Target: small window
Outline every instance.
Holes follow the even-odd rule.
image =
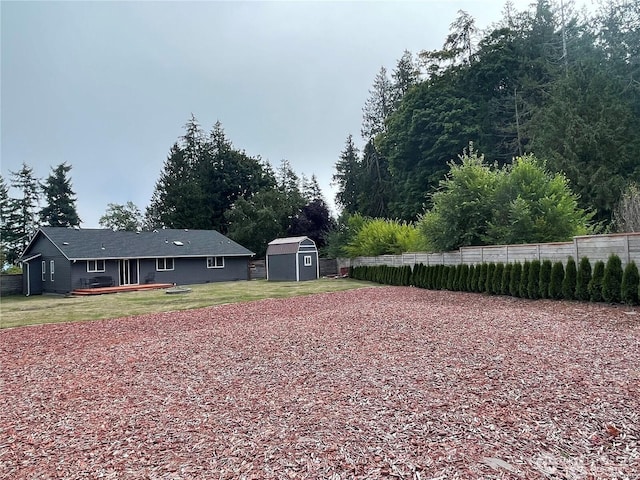
[[[103,260],[88,260],[87,263],[87,272],[104,272],[105,270],[105,261]]]
[[[156,261],[156,270],[159,271],[165,271],[174,270],[174,259],[172,258],[157,258]]]
[[[207,268],[224,268],[224,257],[207,257]]]
[[[50,279],[52,283],[54,280],[55,267],[55,263],[54,260],[51,260],[50,263]]]
[[[46,261],[42,261],[42,265],[41,269],[42,269],[41,277],[43,282],[46,281]]]
[[[304,258],[304,266],[312,266],[312,256],[308,255],[305,255]]]

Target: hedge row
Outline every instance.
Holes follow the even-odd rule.
[[[567,263],[535,260],[522,263],[485,263],[474,265],[463,264],[454,266],[440,265],[427,266],[422,264],[416,264],[413,269],[409,266],[395,267],[385,265],[352,267],[349,275],[353,278],[384,284],[404,286],[414,286],[426,289],[474,292],[534,299],[560,299],[629,304],[638,306],[640,295],[640,277],[636,263],[630,262],[623,271],[620,257],[611,254],[606,264],[598,260],[593,267],[585,256],[577,266],[575,260],[569,256]]]

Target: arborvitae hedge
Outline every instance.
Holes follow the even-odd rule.
[[[531,262],[527,260],[522,264],[522,272],[520,280],[519,288],[519,292],[518,296],[522,298],[528,298],[528,278]]]
[[[602,287],[602,297],[605,302],[614,303],[619,303],[621,300],[621,285],[623,272],[620,258],[616,255],[611,254],[607,262],[605,268]]]
[[[474,267],[473,276],[472,274],[470,289],[471,292],[479,292],[478,287],[481,271],[482,265],[477,263]]]
[[[589,290],[590,300],[594,302],[599,302],[603,301],[602,292],[603,280],[605,268],[605,263],[601,261],[597,261],[594,265],[592,274],[588,289]]]
[[[623,274],[621,286],[621,301],[629,305],[637,305],[639,302],[639,293],[640,277],[637,266],[633,260],[625,266]]]
[[[462,266],[461,264],[461,269],[459,281],[459,290],[462,291],[469,291],[468,288],[468,280],[470,268],[468,264],[463,264]]]
[[[504,264],[499,262],[496,266],[493,277],[492,288],[492,294],[497,295],[501,294],[501,290],[502,280],[504,269]]]
[[[586,301],[590,300],[589,285],[591,278],[592,271],[590,262],[587,257],[582,257],[582,258],[578,267],[576,285],[576,298],[579,300]]]
[[[503,272],[501,284],[500,295],[509,295],[509,286],[511,275],[511,271],[513,266],[511,263],[507,263],[504,267]]]
[[[478,278],[477,288],[476,292],[484,292],[485,287],[486,283],[487,273],[488,266],[487,263],[482,263],[480,266],[480,272]]]
[[[462,264],[458,264],[455,268],[455,273],[453,286],[453,290],[456,291],[460,291],[462,290],[461,283],[461,278],[462,274],[463,266]]]
[[[518,297],[519,295],[519,288],[522,272],[522,264],[519,262],[517,262],[512,265],[509,287],[509,293],[511,296]]]
[[[564,299],[569,300],[573,300],[576,298],[575,294],[576,290],[577,274],[577,270],[576,266],[575,261],[573,257],[569,257],[566,265],[563,283],[562,284],[562,292]]]
[[[562,299],[562,285],[564,278],[564,267],[562,262],[558,261],[553,264],[551,273],[551,277],[549,287],[549,297],[552,299]]]
[[[540,298],[544,299],[549,298],[549,287],[551,276],[552,264],[551,260],[546,259],[542,263],[540,268],[539,283],[539,290]]]
[[[473,285],[473,278],[475,274],[476,269],[474,264],[473,264],[469,266],[467,276],[466,291],[470,292],[474,292]]]
[[[484,280],[484,288],[482,291],[485,293],[491,293],[491,286],[493,283],[493,275],[496,270],[496,264],[490,261],[487,265],[487,275]]]
[[[455,266],[446,266],[446,277],[445,284],[444,288],[450,291],[453,291],[453,286],[455,277],[455,273],[456,271]]]
[[[539,289],[540,271],[541,267],[541,263],[538,259],[531,261],[528,274],[527,289],[528,298],[533,299],[538,299],[540,295]]]

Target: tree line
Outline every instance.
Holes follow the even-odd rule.
[[[149,203],[142,212],[134,203],[110,204],[98,223],[104,227],[122,229],[187,228],[216,229],[262,256],[273,237],[307,234],[330,256],[374,255],[412,250],[452,250],[465,245],[562,241],[576,234],[640,229],[639,161],[640,141],[640,3],[618,0],[603,2],[598,12],[590,16],[573,10],[569,1],[559,5],[548,0],[539,0],[527,10],[518,13],[508,2],[500,20],[481,33],[470,15],[460,10],[440,51],[404,52],[390,73],[383,66],[375,78],[364,106],[360,135],[365,145],[361,152],[350,134],[334,165],[335,201],[342,214],[333,219],[315,177],[299,176],[285,159],[276,167],[233,146],[219,121],[207,133],[192,114],[182,135],[170,148]],[[59,165],[42,184],[27,165],[12,174],[10,185],[23,196],[10,199],[4,178],[0,186],[2,255],[10,263],[15,261],[38,225],[79,226],[67,163]],[[39,199],[44,195],[47,204],[40,210]]]
[[[590,16],[572,9],[569,1],[562,4],[539,0],[527,11],[518,12],[507,2],[501,19],[482,33],[472,17],[460,10],[440,51],[404,52],[390,76],[383,66],[375,79],[364,107],[361,133],[365,145],[361,154],[350,134],[335,167],[336,201],[346,215],[360,215],[411,222],[430,217],[453,161],[472,142],[477,152],[481,152],[489,165],[512,166],[514,159],[533,155],[551,172],[563,175],[575,196],[577,209],[589,214],[592,231],[606,232],[617,228],[615,211],[622,199],[633,196],[634,183],[640,181],[640,3],[620,0],[603,1],[598,12]],[[446,248],[491,242],[491,236],[468,234],[459,238]],[[518,197],[510,198],[512,211],[519,210]],[[518,236],[505,232],[502,237]]]

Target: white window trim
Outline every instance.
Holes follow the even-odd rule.
[[[88,273],[92,273],[105,272],[105,262],[106,261],[97,259],[95,260],[87,260],[87,271]],[[102,262],[102,269],[98,268],[98,262]],[[93,270],[91,267],[91,263],[93,262],[95,268]]]
[[[56,261],[52,260],[50,262],[50,279],[52,283],[54,281],[55,267],[55,262]]]
[[[160,258],[156,258],[156,271],[173,271],[175,267],[175,262],[174,258],[170,257],[164,257]],[[171,268],[167,268],[167,261],[171,260]],[[160,262],[163,261],[164,265],[165,266],[161,267]]]
[[[42,267],[41,278],[43,282],[46,281],[46,261],[43,260],[42,263]]]
[[[207,257],[207,268],[210,269],[217,268],[219,269],[224,268],[225,264],[223,256],[210,256],[212,257]],[[221,265],[218,265],[218,259],[221,260]]]
[[[305,255],[304,258],[304,266],[307,267],[312,266],[313,264],[311,255]]]

